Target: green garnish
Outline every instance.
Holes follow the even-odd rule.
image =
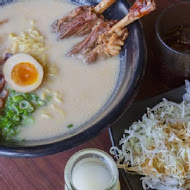
[[[32,124],[34,121],[33,117],[32,119],[32,114],[38,107],[45,106],[47,101],[45,101],[39,98],[36,94],[32,93],[19,93],[13,90],[9,90],[9,95],[6,101],[5,107],[2,111],[0,117],[0,129],[2,130],[2,134],[5,139],[6,140],[10,140],[19,133],[19,127],[22,126]]]
[[[48,95],[46,99],[47,99],[48,102],[52,100],[52,96]]]
[[[73,126],[73,124],[71,124],[66,127],[68,128],[72,128]]]

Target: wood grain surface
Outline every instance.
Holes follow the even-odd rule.
[[[64,180],[64,169],[66,164],[68,160],[73,154],[82,149],[89,148],[97,148],[108,152],[111,146],[110,137],[109,139],[108,129],[105,130],[95,138],[86,143],[71,150],[65,152],[50,156],[40,158],[30,159],[16,159],[0,157],[0,190],[63,190],[65,185]],[[156,52],[157,48],[155,42],[156,37],[155,32],[155,22],[158,15],[162,9],[173,3],[179,1],[171,0],[157,0],[157,10],[150,15],[142,18],[142,22],[147,42],[148,50],[147,68],[145,76],[143,81],[142,86],[137,96],[136,100],[138,100],[153,96],[166,91],[176,86],[176,87],[180,84],[175,84],[171,87],[165,83],[160,71],[161,71],[159,60],[156,56]],[[127,189],[121,177],[121,182],[122,190],[127,190]],[[135,1],[131,0],[130,3]]]

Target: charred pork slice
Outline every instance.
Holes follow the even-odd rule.
[[[83,41],[79,43],[70,51],[68,55],[79,59],[88,64],[91,63],[95,62],[98,58],[100,56],[105,57],[118,54],[121,48],[121,46],[125,43],[122,41],[126,38],[128,34],[127,29],[123,29],[117,32],[119,33],[109,33],[109,31],[112,27],[114,25],[118,22],[114,20],[110,20],[112,21],[107,21],[97,26],[94,29]],[[121,44],[118,47],[118,43]]]
[[[61,19],[55,22],[52,27],[54,32],[56,32],[59,39],[61,39],[72,36],[81,36],[90,33],[93,27],[100,24],[100,23],[104,22],[104,18],[100,13],[99,15],[95,13],[93,7],[89,6],[81,6],[79,7],[78,7],[74,10]]]
[[[95,62],[98,58],[99,56],[106,57],[118,55],[121,49],[121,48],[124,44],[124,42],[128,35],[128,31],[126,28],[126,26],[145,15],[146,15],[155,10],[156,6],[154,0],[137,0],[134,4],[129,10],[128,14],[121,20],[119,22],[115,21],[106,21],[95,27],[89,35],[81,42],[76,45],[71,51],[68,55],[71,56],[78,58],[84,62],[85,63],[91,63]]]

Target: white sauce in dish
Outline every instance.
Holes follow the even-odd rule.
[[[110,185],[112,181],[113,176],[112,175],[106,166],[105,166],[96,158],[88,158],[88,162],[87,159],[84,159],[78,163],[77,164],[74,168],[72,174],[73,172],[72,177],[73,184],[77,189],[78,190],[103,190],[107,189]]]
[[[48,89],[53,96],[57,93],[60,94],[63,100],[62,102],[58,102],[53,98],[46,107],[42,107],[34,113],[35,123],[34,125],[22,127],[19,137],[28,140],[44,139],[59,136],[83,124],[93,117],[106,103],[113,92],[119,75],[119,57],[115,57],[100,61],[94,64],[87,65],[76,59],[65,56],[73,46],[84,38],[70,38],[58,41],[56,38],[56,34],[52,33],[51,26],[54,21],[61,18],[76,7],[76,6],[65,1],[57,0],[34,0],[32,1],[23,1],[4,6],[0,8],[0,20],[9,19],[7,23],[0,26],[0,56],[7,52],[8,44],[8,37],[11,32],[19,36],[21,32],[28,30],[30,27],[30,21],[34,19],[36,29],[45,37],[46,45],[50,47],[48,51],[48,63],[56,66],[58,70],[56,77],[48,77],[39,88],[38,93],[41,94],[44,89]],[[67,125],[71,124],[75,127],[68,129]],[[42,117],[44,113],[48,113],[49,117]]]

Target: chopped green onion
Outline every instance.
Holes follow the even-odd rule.
[[[37,103],[38,108],[39,107],[47,105],[46,104],[46,102],[42,100],[38,100]]]
[[[2,131],[2,134],[6,141],[7,140],[12,140],[19,132],[19,127],[22,126],[26,125],[30,125],[35,122],[34,121],[33,117],[32,119],[32,114],[38,107],[45,106],[48,100],[43,100],[39,98],[36,94],[32,93],[20,93],[13,90],[9,90],[9,95],[6,101],[5,107],[2,111],[0,117],[0,127]]]
[[[68,128],[72,128],[73,126],[73,124],[71,124],[66,127]]]
[[[19,102],[25,99],[24,98],[22,95],[16,95],[18,96],[13,96],[12,98],[14,102]]]
[[[28,102],[29,101],[24,100],[20,102],[19,103],[19,108],[22,109],[26,109],[29,110],[27,109],[33,106]]]
[[[34,118],[32,117],[27,117],[23,119],[22,124],[23,125],[28,126],[33,124],[34,122]]]
[[[47,96],[47,100],[48,102],[52,100],[52,96],[48,95],[50,96]]]

